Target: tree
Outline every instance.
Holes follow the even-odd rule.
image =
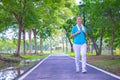
[[[88,35],[89,35],[93,43],[96,50],[97,55],[100,55],[101,54],[102,46],[103,39],[104,39],[109,42],[111,43],[111,52],[113,56],[113,49],[115,40],[117,41],[119,38],[117,34],[119,34],[118,31],[119,29],[118,28],[119,24],[118,24],[120,20],[118,18],[119,14],[119,10],[118,8],[120,7],[118,1],[114,1],[114,0],[113,1],[109,0],[99,1],[93,1],[87,0],[85,1],[84,2],[85,6],[83,10],[85,11],[87,18],[87,22],[86,20],[88,27],[89,31]],[[99,44],[95,42],[98,40],[100,41]],[[116,35],[116,40],[115,38]],[[116,29],[117,27],[117,31]],[[111,36],[112,34],[112,38]]]
[[[25,0],[15,0],[17,1],[11,0],[10,1],[2,0],[2,1],[3,7],[2,5],[3,10],[10,13],[12,17],[12,15],[15,17],[16,21],[18,24],[19,25],[18,30],[19,30],[18,33],[18,43],[17,50],[16,54],[17,52],[16,56],[20,56],[20,45],[21,37],[21,33],[25,26],[24,27],[25,22],[27,24],[29,21],[30,23],[30,19],[32,23],[33,19],[35,20],[35,18],[32,18],[36,16],[34,16],[35,14],[34,13],[35,7],[32,1],[32,0],[27,1]],[[12,3],[12,7],[11,5]],[[33,17],[31,17],[32,15]]]

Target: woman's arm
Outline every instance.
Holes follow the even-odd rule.
[[[73,37],[80,33],[80,31],[79,29],[76,33],[72,34],[71,33],[71,37]]]
[[[84,31],[81,31],[85,34],[86,37],[87,35],[88,34]]]

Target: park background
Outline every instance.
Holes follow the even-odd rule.
[[[0,0],[0,62],[1,74],[6,73],[6,75],[11,72],[6,72],[5,73],[6,69],[12,70],[17,68],[18,70],[17,75],[21,74],[31,67],[31,66],[35,65],[35,62],[31,61],[32,60],[42,59],[49,55],[49,54],[64,53],[74,57],[73,49],[72,48],[73,44],[73,40],[70,36],[71,30],[75,23],[77,15],[82,17],[84,26],[86,26],[87,30],[87,38],[86,36],[87,42],[87,59],[88,63],[92,64],[120,76],[120,5],[119,0],[80,0],[77,4],[75,0],[15,0],[17,1],[12,0],[6,1],[8,0]],[[28,67],[23,64],[33,63],[32,64],[32,65]],[[25,63],[23,63],[23,60],[25,60]],[[25,66],[24,68],[23,70],[23,65]],[[0,78],[4,78],[6,77],[2,77]],[[16,77],[16,75],[13,76]]]

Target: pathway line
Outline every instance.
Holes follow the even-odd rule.
[[[41,64],[49,57],[52,55],[50,55],[41,61],[35,66],[23,75],[19,78],[18,79],[18,80],[22,80],[28,75]]]

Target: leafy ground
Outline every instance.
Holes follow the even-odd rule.
[[[117,75],[120,76],[120,54],[119,56],[115,56],[114,60],[113,58],[112,60],[110,55],[103,55],[97,56],[89,54],[87,54],[87,61],[88,63],[100,68],[112,73]],[[74,53],[70,53],[69,55],[73,57],[75,56]]]

